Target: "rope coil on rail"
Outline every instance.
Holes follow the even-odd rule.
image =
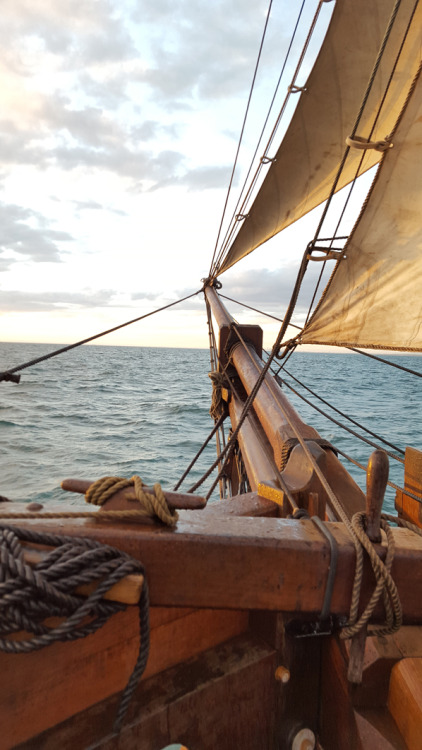
[[[144,576],[139,606],[140,648],[135,666],[123,693],[114,726],[114,732],[119,730],[134,690],[145,669],[149,651],[149,600],[148,589],[143,565],[120,550],[91,540],[38,532],[0,523],[0,650],[10,653],[27,653],[61,641],[72,641],[96,632],[114,614],[127,608],[124,604],[103,599],[104,594],[120,580],[130,574],[136,573]],[[33,567],[25,563],[21,542],[28,542],[55,547],[50,553]],[[98,580],[98,586],[86,597],[74,593],[77,587]],[[12,635],[22,629],[31,635],[23,640],[15,640]],[[46,618],[61,617],[59,624],[47,625]]]
[[[133,486],[134,490],[134,498],[128,497],[128,499],[135,499],[139,501],[140,506],[136,513],[148,517],[156,517],[165,524],[171,526],[176,525],[178,518],[178,513],[174,510],[170,510],[163,491],[159,483],[154,483],[154,493],[147,492],[144,488],[143,482],[139,476],[135,475],[128,479],[112,476],[102,478],[93,483],[88,489],[85,494],[85,499],[88,503],[101,506],[113,495],[119,491],[128,487]]]

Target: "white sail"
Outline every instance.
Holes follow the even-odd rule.
[[[322,300],[301,337],[302,343],[348,345],[364,348],[380,348],[400,350],[422,351],[422,227],[421,223],[422,195],[422,76],[419,75],[404,113],[392,138],[393,147],[385,153],[382,164],[364,210],[345,248],[345,257],[338,262]]]
[[[326,37],[283,141],[255,200],[234,241],[220,265],[218,273],[222,273],[271,237],[300,218],[327,198],[346,147],[346,139],[351,133],[392,12],[393,0],[371,0],[368,14],[368,0],[337,0]],[[421,46],[422,8],[417,9],[409,30],[406,34],[414,10],[415,0],[402,0],[391,34],[356,134],[360,138],[368,138],[372,141],[382,141],[393,129],[410,83],[417,71]],[[336,189],[340,189],[354,178],[362,153],[356,149],[351,150]],[[368,169],[378,162],[382,155],[380,151],[367,150],[360,172]]]

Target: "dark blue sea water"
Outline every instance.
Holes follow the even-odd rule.
[[[0,494],[17,501],[30,501],[83,503],[83,498],[60,490],[60,480],[69,477],[95,479],[105,475],[131,476],[136,473],[147,483],[161,482],[164,488],[172,488],[213,427],[208,412],[211,392],[209,355],[205,350],[92,346],[85,346],[23,371],[20,385],[0,382]],[[407,445],[422,449],[422,404],[420,379],[358,355],[299,353],[292,357],[286,368],[304,383],[344,412],[403,449]],[[328,420],[285,388],[303,419],[317,428],[321,435],[365,465],[373,449]],[[53,345],[0,343],[0,370],[7,369],[54,349]],[[215,445],[212,441],[182,488],[187,488],[202,475],[215,458]],[[422,370],[421,357],[395,357],[391,359],[415,370]],[[403,466],[392,459],[390,473],[393,482],[403,484]],[[346,463],[357,482],[364,488],[365,477],[362,471]],[[388,504],[392,510],[394,493],[390,490]],[[205,492],[211,484],[209,478],[200,491]],[[300,389],[311,400],[318,403],[314,397]],[[334,415],[341,423],[345,418]]]

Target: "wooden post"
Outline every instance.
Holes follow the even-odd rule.
[[[375,450],[371,455],[367,465],[366,522],[366,534],[373,543],[379,543],[381,539],[380,524],[383,501],[388,479],[389,465],[387,454],[381,450]],[[367,631],[367,626],[364,626],[351,640],[348,676],[350,682],[357,684],[362,682],[363,663]]]

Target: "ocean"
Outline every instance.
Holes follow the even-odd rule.
[[[83,497],[62,491],[59,483],[66,478],[96,479],[106,475],[131,476],[138,473],[145,483],[161,482],[163,488],[172,489],[214,426],[208,414],[211,393],[209,352],[205,350],[100,346],[84,346],[22,371],[20,384],[0,382],[0,444],[1,466],[0,494],[16,501],[38,501],[57,505],[62,502],[83,505]],[[344,413],[403,449],[408,445],[422,450],[422,400],[419,378],[359,355],[296,352],[286,365],[289,372]],[[301,416],[335,446],[365,466],[373,448],[334,424],[283,386]],[[0,370],[8,369],[60,347],[44,344],[2,343],[0,347]],[[188,489],[206,470],[215,459],[215,442],[211,441],[180,490]],[[415,370],[422,371],[421,357],[395,356],[386,358]],[[403,486],[403,465],[390,459],[390,479]],[[345,419],[331,411],[293,381],[285,377],[295,388],[343,423]],[[351,474],[361,487],[365,488],[365,473],[345,460]],[[385,506],[391,513],[394,505],[394,490],[388,489]],[[211,476],[197,492],[204,495],[213,480]]]

